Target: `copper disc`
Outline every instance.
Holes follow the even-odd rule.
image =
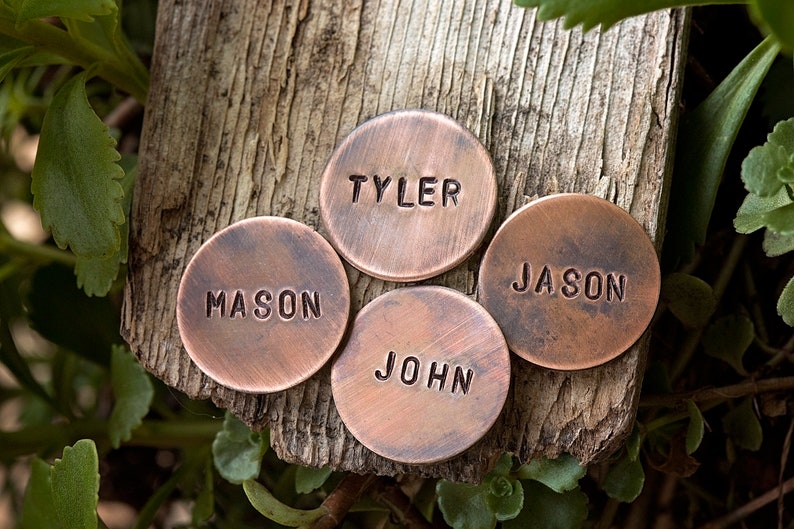
[[[581,194],[562,194],[542,198],[519,209],[500,227],[484,255],[479,275],[480,301],[498,322],[512,351],[532,363],[553,369],[570,370],[589,368],[606,362],[618,356],[638,340],[651,321],[658,301],[660,286],[660,269],[654,247],[641,226],[626,211],[603,199]]]
[[[475,136],[450,117],[425,110],[402,110],[381,115],[364,123],[347,136],[333,153],[323,173],[320,185],[320,213],[330,241],[344,259],[360,270],[380,279],[398,281],[417,281],[439,274],[464,261],[481,243],[494,215],[497,191],[494,170],[488,153]]]
[[[331,383],[335,404],[345,425],[360,442],[373,451],[395,461],[412,464],[428,464],[451,458],[469,448],[491,428],[504,404],[510,383],[510,364],[509,351],[498,326],[482,307],[459,292],[439,286],[419,286],[394,290],[380,296],[364,307],[355,317],[348,342],[332,365]]]
[[[349,285],[341,261],[327,241],[309,227],[290,219],[274,217],[256,217],[238,222],[215,234],[198,251],[189,263],[180,282],[177,306],[177,320],[182,341],[189,355],[202,371],[222,385],[244,392],[263,393],[282,390],[302,382],[316,372],[332,355],[343,337],[348,320],[350,303]]]

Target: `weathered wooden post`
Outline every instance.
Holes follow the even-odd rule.
[[[513,361],[512,389],[501,417],[488,435],[465,454],[444,463],[423,467],[402,466],[370,453],[346,431],[332,402],[328,366],[308,381],[287,391],[264,395],[241,394],[219,386],[196,369],[182,347],[176,325],[176,289],[186,264],[205,239],[234,221],[257,215],[286,216],[319,229],[318,188],[321,171],[338,141],[366,119],[393,109],[424,108],[450,115],[473,131],[489,150],[496,169],[499,197],[494,228],[529,197],[557,192],[600,194],[632,213],[659,247],[662,236],[672,138],[676,119],[686,23],[683,13],[666,11],[629,20],[604,33],[563,30],[561,24],[536,22],[534,12],[514,7],[508,0],[422,3],[239,0],[234,2],[166,0],[159,5],[157,37],[132,217],[130,275],[125,294],[123,332],[142,364],[163,381],[195,398],[211,398],[255,427],[270,426],[272,445],[283,459],[301,464],[383,474],[409,472],[461,480],[479,480],[496,454],[509,451],[522,460],[570,452],[585,464],[615,449],[631,429],[646,357],[647,339],[613,361],[590,370],[569,372],[546,370],[517,359]],[[351,285],[352,313],[394,286],[347,268]],[[473,296],[476,291],[480,253],[433,281]]]

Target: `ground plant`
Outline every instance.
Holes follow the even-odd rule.
[[[130,208],[156,10],[153,0],[0,0],[0,477],[2,485],[0,528],[55,529],[178,527],[451,527],[458,529],[697,527],[794,527],[793,479],[788,463],[794,429],[794,120],[794,4],[786,0],[725,1],[515,0],[545,20],[562,17],[570,31],[606,31],[622,19],[654,10],[693,5],[689,51],[663,257],[664,277],[660,305],[652,326],[652,347],[635,427],[624,446],[605,461],[586,468],[569,455],[519,464],[508,454],[501,457],[480,485],[405,476],[389,479],[287,465],[269,450],[268,431],[258,432],[208,402],[192,401],[151,376],[139,365],[119,335],[120,293],[124,283]]]

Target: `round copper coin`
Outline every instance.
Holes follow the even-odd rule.
[[[606,200],[583,194],[562,194],[541,198],[516,211],[498,230],[484,255],[479,276],[479,300],[499,324],[512,351],[532,363],[553,369],[572,370],[594,367],[617,357],[639,339],[651,321],[658,301],[660,286],[660,270],[655,249],[642,227],[626,211]]]
[[[488,153],[474,135],[450,117],[425,110],[402,110],[381,115],[364,123],[346,137],[333,153],[324,170],[320,185],[320,213],[330,241],[344,259],[360,270],[379,279],[405,282],[425,279],[449,270],[469,257],[482,241],[494,214],[497,189],[494,170]]]
[[[487,432],[496,420],[504,404],[510,383],[510,364],[509,351],[498,326],[482,307],[459,292],[440,286],[418,286],[394,290],[380,296],[364,307],[354,320],[348,342],[333,363],[331,379],[334,400],[344,424],[360,442],[374,452],[395,461],[412,464],[428,464],[448,459],[468,449]]]
[[[282,390],[302,382],[316,372],[333,354],[344,334],[348,321],[350,302],[349,286],[341,260],[324,238],[307,226],[290,219],[275,217],[257,217],[238,222],[218,232],[201,247],[189,263],[180,282],[177,305],[177,322],[185,349],[201,370],[222,385],[244,392],[264,393]]]

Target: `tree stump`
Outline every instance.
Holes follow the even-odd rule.
[[[122,331],[140,362],[158,378],[194,398],[210,398],[256,428],[270,427],[273,448],[287,462],[388,475],[408,473],[478,482],[499,453],[511,452],[522,461],[569,452],[586,464],[616,450],[632,428],[647,351],[647,338],[607,365],[583,371],[558,372],[536,367],[514,357],[511,390],[502,415],[488,435],[465,453],[440,465],[408,466],[388,461],[367,450],[346,431],[333,405],[328,366],[299,387],[268,395],[241,394],[218,385],[199,371],[182,347],[175,318],[177,287],[186,264],[204,241],[230,223],[256,215],[277,215],[299,220],[323,233],[318,214],[318,185],[322,169],[338,142],[364,120],[393,109],[424,108],[451,115],[479,137],[493,158],[499,186],[498,208],[491,232],[530,197],[559,192],[595,193],[630,211],[660,248],[663,229],[687,24],[685,12],[665,11],[625,21],[606,32],[565,30],[560,23],[538,23],[534,10],[519,9],[506,0],[476,0],[436,3],[284,1],[165,0],[159,6],[156,41],[131,222],[129,277],[125,292]],[[442,284],[474,297],[481,251],[460,266],[426,283]],[[352,314],[378,295],[396,287],[346,267],[351,286]]]

